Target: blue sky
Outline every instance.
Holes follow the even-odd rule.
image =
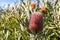
[[[0,7],[4,9],[5,8],[7,8],[3,5],[6,4],[11,4],[11,5],[15,2],[17,2],[18,4],[19,0],[0,0]],[[31,0],[35,2],[37,0]],[[41,2],[40,4],[42,5]]]
[[[4,4],[7,4],[5,3],[10,4],[11,4],[15,2],[19,2],[19,0],[0,0],[0,7],[4,6]],[[35,1],[37,0],[32,0]]]
[[[0,0],[0,6],[1,8],[5,8],[4,4],[11,4],[11,5],[15,2],[17,2],[18,4],[19,0]],[[37,0],[31,0],[35,2]],[[42,5],[42,3],[39,4]],[[51,1],[52,0],[50,0],[50,1]]]
[[[0,0],[0,7],[3,8],[5,7],[4,4],[13,4],[15,2],[19,2],[19,0]]]

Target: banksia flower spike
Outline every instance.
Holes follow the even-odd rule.
[[[38,12],[34,12],[34,14],[33,12],[30,19],[29,28],[32,33],[34,31],[36,33],[43,30],[43,15],[42,14]]]

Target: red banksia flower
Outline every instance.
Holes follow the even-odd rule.
[[[42,14],[38,12],[34,12],[31,16],[29,26],[30,31],[33,32],[33,31],[37,32],[42,31],[43,27],[43,15]]]

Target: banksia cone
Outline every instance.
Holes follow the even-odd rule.
[[[35,3],[33,2],[32,3],[31,1],[30,6],[32,10],[35,6]]]
[[[36,32],[42,31],[43,27],[43,15],[42,14],[38,12],[34,12],[31,16],[29,26],[30,31],[33,32],[38,33]]]

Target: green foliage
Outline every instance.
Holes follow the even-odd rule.
[[[39,6],[38,6],[40,2],[40,1],[36,4],[34,9],[30,9],[30,6],[31,0],[26,0],[26,2],[25,2],[22,0],[20,0],[20,4],[18,4],[19,6],[16,5],[16,3],[14,7],[10,7],[8,4],[8,8],[4,10],[0,8],[0,40],[58,40],[59,37],[60,39],[60,21],[59,8],[60,6],[58,5],[58,1],[54,2],[54,5],[50,4],[52,3],[48,1],[46,2],[45,3],[46,8],[47,7],[46,13],[43,13],[44,21],[44,25],[42,26],[44,26],[42,31],[36,34],[33,34],[30,32],[28,26],[29,28],[29,22],[30,16],[32,12],[41,12],[41,10]],[[37,1],[38,1],[39,0],[37,0]],[[41,1],[42,1],[43,0],[41,0]],[[57,6],[58,6],[58,7],[57,8]],[[57,11],[57,9],[58,9],[58,10]]]

